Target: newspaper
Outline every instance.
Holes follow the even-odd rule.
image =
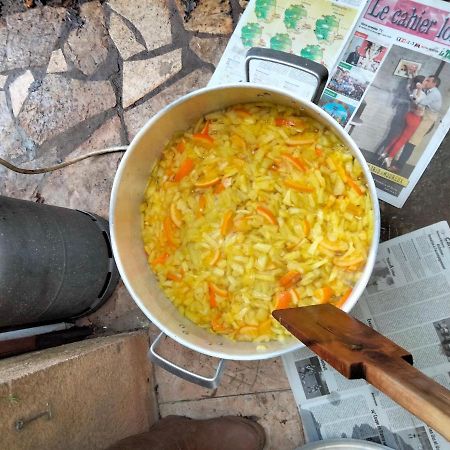
[[[329,69],[330,77],[326,89],[320,100],[320,106],[341,124],[348,131],[362,151],[372,171],[380,199],[400,208],[403,206],[446,134],[450,125],[450,3],[442,0],[315,0],[250,0],[210,81],[210,85],[224,84],[245,81],[244,65],[245,55],[249,47],[268,47],[306,57],[321,63]],[[304,72],[267,62],[253,62],[250,78],[252,82],[284,88],[310,100],[315,87],[310,77]]]
[[[450,389],[450,229],[446,221],[435,224],[380,244],[373,274],[362,297],[352,311],[353,315],[412,353],[416,367],[445,387]],[[283,362],[302,420],[307,441],[345,437],[372,441],[398,450],[449,450],[450,444],[443,437],[363,380],[348,380],[306,348],[283,356]]]
[[[250,0],[248,5],[239,22],[208,85],[214,85],[241,82],[245,81],[244,61],[247,51],[252,47],[262,47],[275,49],[313,59],[330,69],[334,67],[366,4],[365,0]],[[298,90],[306,98],[311,98],[314,86],[304,73],[294,69],[288,70],[284,67],[266,62],[255,62],[252,66],[252,82],[283,87],[289,90]]]
[[[450,3],[438,0],[422,0],[418,2],[407,0],[371,0],[354,33],[350,38],[343,55],[333,71],[319,105],[345,127],[363,153],[373,174],[380,198],[397,207],[402,207],[445,136],[450,126],[450,19]]]

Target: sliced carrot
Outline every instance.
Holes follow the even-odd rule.
[[[222,236],[224,236],[228,235],[231,231],[233,223],[233,212],[231,211],[227,211],[224,216],[221,227],[220,231]]]
[[[302,276],[300,272],[294,270],[288,272],[279,279],[279,284],[285,288],[289,288],[293,286],[299,281],[301,280]]]
[[[362,209],[360,207],[350,204],[346,207],[347,212],[357,217],[361,217],[363,213]]]
[[[218,194],[225,190],[225,185],[221,182],[217,184],[216,183],[214,190],[214,194]]]
[[[317,289],[314,293],[315,296],[319,298],[320,303],[327,303],[334,294],[334,291],[328,286],[324,286],[323,288]]]
[[[281,117],[277,117],[276,119],[275,117],[275,125],[279,127],[284,126],[291,126],[288,120],[285,119]]]
[[[304,219],[303,222],[303,229],[305,236],[305,237],[309,235],[310,231],[311,228],[309,223],[308,220]]]
[[[341,308],[345,303],[347,299],[348,299],[352,292],[352,288],[348,288],[344,294],[341,297],[335,304],[336,307]]]
[[[235,107],[231,109],[239,116],[242,117],[247,117],[251,115],[249,111],[247,109],[240,107]]]
[[[172,273],[170,272],[166,274],[166,276],[169,280],[176,281],[180,281],[182,279],[182,275],[177,273]]]
[[[211,320],[211,328],[216,332],[222,332],[226,330],[227,328],[219,321],[220,317],[220,316],[212,319]]]
[[[213,308],[217,307],[216,297],[215,292],[211,284],[211,283],[208,284],[209,302],[211,307]]]
[[[284,183],[286,186],[296,190],[300,192],[307,193],[311,193],[315,190],[313,188],[294,181],[292,180],[285,180]]]
[[[185,150],[185,145],[184,141],[180,141],[177,145],[176,148],[179,153],[183,153]]]
[[[214,144],[214,140],[210,135],[201,133],[197,133],[193,135],[193,139],[198,143],[199,143],[208,147],[210,147]]]
[[[304,161],[300,158],[292,157],[294,156],[284,153],[281,156],[297,169],[303,172],[307,172],[307,167]]]
[[[200,214],[203,214],[204,211],[206,206],[207,200],[206,201],[206,196],[203,194],[201,194],[199,198],[199,210]]]
[[[219,177],[215,177],[208,180],[204,180],[194,183],[194,186],[198,188],[204,188],[212,186],[220,182],[221,180],[221,178]]]
[[[164,237],[169,245],[175,247],[176,247],[176,245],[173,238],[173,233],[172,222],[169,216],[164,219],[163,225]]]
[[[277,172],[280,170],[280,167],[278,163],[276,162],[274,162],[269,168],[269,170]]]
[[[200,134],[204,134],[209,135],[209,130],[210,122],[208,119],[205,123],[204,127],[203,128],[200,133]]]
[[[278,294],[277,298],[276,309],[285,309],[289,307],[292,299],[291,293],[289,291],[285,291]]]
[[[303,127],[304,123],[301,119],[293,117],[285,118],[279,117],[275,119],[275,125],[279,127],[283,126],[292,127]]]
[[[323,288],[322,289],[324,296],[325,299],[328,300],[334,295],[334,293],[333,289],[329,286],[326,286]]]
[[[222,297],[228,297],[228,291],[222,289],[213,283],[210,283],[210,285],[216,294]]]
[[[156,258],[151,261],[151,264],[153,267],[160,264],[164,264],[167,259],[168,259],[169,255],[168,253],[165,253]]]
[[[257,206],[256,209],[257,213],[264,217],[268,222],[274,225],[277,225],[278,223],[277,219],[276,218],[272,212],[268,209],[262,206]]]
[[[363,195],[363,192],[356,182],[347,174],[347,182],[352,189],[359,195]]]
[[[323,151],[321,146],[317,145],[315,147],[315,152],[316,156],[320,157],[323,156]]]
[[[164,219],[163,224],[163,231],[167,234],[172,234],[172,222],[170,217],[168,216]]]
[[[180,181],[185,177],[193,170],[194,166],[194,162],[191,158],[187,158],[181,165],[178,171],[175,175],[174,179],[175,183]]]

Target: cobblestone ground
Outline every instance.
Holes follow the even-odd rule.
[[[206,85],[247,2],[243,0],[121,0],[95,1],[59,0],[37,1],[2,0],[0,6],[0,157],[25,167],[47,166],[103,147],[128,144],[143,124],[166,104],[191,91]],[[219,389],[211,392],[197,387],[155,368],[160,414],[185,414],[194,417],[208,417],[226,414],[256,415],[268,433],[268,449],[293,449],[303,441],[296,407],[280,359],[259,362],[229,362]],[[52,173],[41,175],[20,175],[0,167],[0,194],[24,199],[91,211],[107,218],[110,192],[121,154],[112,154],[87,160]],[[111,332],[147,327],[149,323],[131,299],[123,285],[119,286],[105,306],[80,323],[92,323]],[[202,373],[211,373],[216,362],[166,341],[163,350],[178,362]],[[157,332],[152,325],[149,330],[152,337]]]
[[[128,144],[143,124],[162,107],[184,94],[206,85],[223,51],[244,4],[237,1],[205,0],[201,2],[174,0],[116,0],[102,1],[54,0],[44,2],[1,1],[0,37],[0,157],[22,166],[34,168],[51,165],[104,147]],[[112,182],[122,154],[118,153],[84,161],[52,173],[40,175],[21,175],[0,167],[0,194],[8,196],[90,211],[107,218]],[[118,330],[147,326],[148,321],[134,305],[123,286],[119,286],[112,299],[90,319],[94,324]]]

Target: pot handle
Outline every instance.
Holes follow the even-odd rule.
[[[224,370],[224,360],[220,359],[214,375],[212,378],[205,377],[187,370],[187,369],[181,367],[166,359],[156,352],[156,350],[161,339],[165,335],[162,331],[151,345],[148,354],[149,359],[163,369],[184,380],[201,386],[210,389],[216,389],[218,386]]]
[[[245,62],[246,81],[250,83],[250,62],[253,60],[260,60],[284,65],[304,72],[314,77],[317,81],[317,85],[311,97],[311,101],[317,104],[325,87],[329,75],[326,67],[312,60],[293,54],[267,48],[254,47],[249,50],[246,55]]]

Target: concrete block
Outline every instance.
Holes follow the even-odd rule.
[[[6,359],[0,362],[0,449],[27,450],[35,449],[58,450],[103,449],[124,437],[145,431],[157,420],[158,410],[154,392],[153,370],[147,359],[148,337],[145,332],[134,332],[89,340]],[[15,426],[20,419],[24,421],[23,429],[18,431]],[[28,422],[33,417],[51,410],[51,419],[47,414]]]

